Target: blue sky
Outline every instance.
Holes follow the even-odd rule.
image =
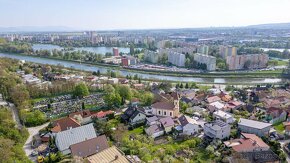
[[[64,26],[71,27],[75,29],[93,29],[97,30],[108,29],[137,29],[160,28],[176,28],[199,27],[209,27],[213,26],[217,27],[226,26],[240,26],[256,24],[290,22],[290,0],[0,0],[0,27],[25,26]]]

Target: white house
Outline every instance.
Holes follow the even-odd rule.
[[[209,123],[205,123],[204,126],[204,134],[209,137],[214,139],[218,138],[216,139],[224,139],[229,137],[230,136],[230,132],[231,128],[230,125],[220,120],[216,120],[216,121]]]
[[[221,110],[218,110],[213,113],[213,117],[218,120],[221,120],[227,123],[233,123],[235,121],[233,117],[230,113],[225,112]]]
[[[162,124],[155,124],[145,129],[146,134],[151,137],[154,138],[158,137],[163,135],[165,131],[164,130],[162,126],[160,125]]]
[[[178,119],[180,126],[181,124],[182,130],[182,134],[187,135],[193,135],[199,132],[199,125],[196,120],[193,119],[188,116],[184,115],[183,115],[178,118]]]

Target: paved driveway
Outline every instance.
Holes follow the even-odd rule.
[[[34,161],[34,162],[36,161],[36,157],[32,157],[30,156],[33,151],[33,150],[31,146],[32,141],[33,137],[33,136],[37,135],[39,131],[47,126],[48,126],[49,123],[47,123],[43,124],[44,125],[34,127],[28,128],[27,129],[29,133],[29,136],[23,147],[24,150],[26,154],[26,156],[28,156],[30,160]]]

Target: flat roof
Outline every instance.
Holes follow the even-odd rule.
[[[251,120],[242,118],[240,118],[238,125],[248,126],[249,127],[258,129],[262,129],[268,127],[273,125],[269,123],[266,123],[258,121]]]

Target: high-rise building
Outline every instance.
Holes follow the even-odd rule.
[[[145,49],[144,56],[145,61],[152,63],[158,63],[158,61],[160,54],[157,52],[146,50]]]
[[[202,46],[198,46],[197,49],[197,53],[208,55],[209,53],[209,46],[205,45],[200,45]]]
[[[267,64],[269,60],[268,54],[249,54],[247,55],[241,55],[229,56],[226,58],[226,62],[228,65],[229,70],[233,70],[248,69],[252,69],[263,68],[267,67]]]
[[[237,48],[232,46],[220,46],[219,48],[220,52],[220,56],[224,59],[225,59],[229,56],[233,56],[237,55]]]
[[[194,60],[199,63],[202,63],[207,65],[207,69],[208,71],[212,71],[216,70],[216,57],[215,57],[208,55],[196,53],[195,55],[194,53]]]
[[[115,56],[119,56],[119,49],[117,48],[113,48],[113,55]]]
[[[168,62],[173,64],[174,65],[175,65],[179,67],[184,67],[185,65],[185,56],[184,54],[171,51],[168,53]]]

